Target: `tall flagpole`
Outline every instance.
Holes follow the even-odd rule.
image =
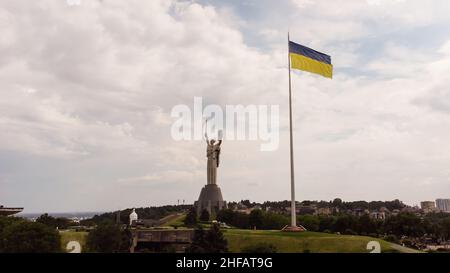
[[[290,135],[290,160],[291,182],[291,227],[296,227],[296,210],[295,191],[294,168],[294,164],[293,143],[293,139],[292,116],[292,103],[291,80],[291,63],[289,45],[290,38],[289,37],[289,31],[288,34],[288,62],[289,84],[289,113]]]

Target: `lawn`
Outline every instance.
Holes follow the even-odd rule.
[[[370,253],[367,249],[367,243],[371,241],[376,241],[380,243],[382,252],[418,252],[411,249],[406,248],[375,238],[363,236],[343,235],[339,235],[326,233],[310,232],[292,233],[275,230],[271,231],[233,229],[222,229],[224,235],[228,242],[230,252],[235,253],[240,253],[243,247],[254,245],[262,242],[274,245],[279,253],[301,253],[305,252],[318,253]],[[67,252],[66,247],[69,241],[76,241],[80,243],[82,250],[84,249],[86,240],[87,232],[78,232],[70,231],[60,231],[61,239],[61,247],[63,252]],[[177,219],[173,219],[172,225],[182,220],[181,217]]]
[[[300,253],[304,252],[321,253],[368,253],[367,246],[368,242],[373,241],[377,241],[380,243],[382,252],[399,252],[399,248],[394,249],[391,243],[375,238],[362,236],[340,235],[324,233],[310,232],[293,233],[278,231],[261,231],[234,229],[224,230],[224,235],[228,241],[230,251],[234,253],[240,252],[244,247],[257,244],[262,242],[272,244],[277,248],[277,252],[284,253]]]
[[[61,242],[61,248],[62,252],[71,252],[66,249],[68,243],[72,241],[75,241],[80,243],[81,248],[82,252],[85,246],[86,240],[86,239],[88,232],[78,232],[70,230],[62,230],[61,232],[60,230]]]
[[[175,214],[171,217],[169,221],[163,223],[163,224],[160,225],[162,226],[181,227],[185,226],[184,225],[184,219],[186,218],[186,214],[177,214],[179,213]]]

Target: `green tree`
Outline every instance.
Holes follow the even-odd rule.
[[[184,224],[189,227],[191,226],[195,226],[197,223],[197,214],[195,208],[191,208],[186,216],[186,218],[184,220]]]
[[[24,221],[16,221],[5,227],[1,235],[2,241],[2,251],[6,253],[55,253],[60,251],[60,236],[58,232],[52,228],[40,223]]]
[[[356,222],[355,217],[350,215],[341,215],[343,216],[338,216],[333,224],[332,229],[333,227],[333,231],[338,232],[345,233],[346,231],[353,230]]]
[[[289,218],[284,215],[273,213],[263,213],[263,218],[262,225],[259,229],[272,230],[279,230],[290,223],[290,222]]]
[[[331,216],[319,216],[318,218],[320,223],[319,224],[319,231],[325,232],[326,230],[329,231],[333,230],[333,224],[335,220],[335,217]]]
[[[193,253],[206,253],[206,248],[207,242],[205,238],[206,234],[202,226],[198,226],[194,231],[194,234],[193,239],[191,244],[186,250],[186,252]]]
[[[0,253],[3,252],[4,246],[4,241],[5,241],[4,237],[4,233],[3,233],[6,228],[17,222],[24,222],[25,220],[21,218],[17,217],[14,217],[0,216]]]
[[[55,218],[51,216],[46,213],[41,215],[36,219],[36,222],[38,222],[51,227],[55,228],[56,226],[56,220]]]
[[[302,215],[304,216],[299,216],[298,219],[299,224],[300,224],[305,227],[308,231],[318,231],[320,226],[320,221],[318,217],[311,215]]]
[[[16,217],[14,217],[0,216],[0,234],[2,234],[5,228],[13,224],[14,223],[18,222],[22,222],[26,221],[22,218]]]
[[[220,229],[220,225],[218,224],[213,224],[210,229],[206,234],[205,238],[208,243],[208,253],[224,253],[228,252],[228,243]]]
[[[263,212],[260,210],[252,210],[249,216],[249,223],[251,228],[255,228],[258,229],[262,228],[263,222]]]
[[[228,252],[228,243],[220,229],[220,226],[217,224],[213,224],[209,230],[206,233],[201,226],[195,229],[194,234],[193,240],[191,246],[186,249],[186,252],[193,253],[224,253]]]
[[[233,225],[233,221],[234,219],[235,213],[233,210],[229,209],[223,209],[218,212],[216,219],[221,222],[227,223],[228,224]]]
[[[371,219],[369,215],[367,214],[363,214],[357,221],[357,225],[356,230],[359,234],[364,233],[369,234],[373,233],[377,233],[377,222]]]
[[[236,212],[234,216],[233,217],[233,222],[231,223],[232,225],[240,228],[244,228],[246,229],[250,227],[249,222],[249,215],[246,214],[241,212]]]
[[[112,253],[117,252],[127,251],[129,246],[130,234],[126,230],[122,231],[119,226],[112,224],[103,224],[98,226],[93,230],[89,232],[86,241],[86,245],[88,252]]]
[[[205,209],[203,209],[200,216],[200,221],[202,221],[206,222],[210,220],[210,216],[209,212]]]
[[[442,236],[445,240],[449,240],[450,238],[450,217],[443,219],[440,224],[440,232]]]
[[[46,213],[44,214],[43,214],[36,219],[36,222],[38,222],[53,228],[65,229],[74,223],[69,219],[60,217],[56,218],[51,216]]]
[[[393,234],[399,236],[421,236],[425,233],[425,229],[420,218],[412,213],[401,213],[397,215],[387,218],[383,225],[384,231],[388,234]]]
[[[335,198],[332,203],[333,206],[336,207],[340,208],[341,207],[343,202],[342,199],[338,198]]]

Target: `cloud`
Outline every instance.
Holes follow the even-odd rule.
[[[224,142],[219,180],[225,199],[281,200],[289,198],[289,185],[287,115],[286,26],[290,26],[292,38],[332,55],[336,74],[332,81],[303,73],[293,72],[295,157],[299,199],[329,199],[339,196],[345,199],[401,199],[412,202],[448,191],[449,130],[449,102],[450,37],[438,42],[418,44],[406,37],[400,40],[394,34],[409,32],[425,26],[440,28],[448,26],[446,1],[398,1],[285,1],[276,5],[264,1],[257,5],[251,1],[244,6],[249,11],[260,9],[265,16],[242,16],[233,3],[222,4],[206,1],[82,1],[81,6],[69,6],[63,1],[43,1],[37,3],[21,0],[2,4],[0,10],[0,27],[4,30],[0,39],[0,174],[2,203],[25,206],[28,211],[81,210],[108,210],[113,206],[130,207],[172,203],[178,199],[195,200],[206,180],[204,142],[176,142],[170,138],[171,108],[178,104],[192,105],[194,96],[202,96],[205,104],[276,104],[281,106],[281,147],[272,153],[260,152],[258,142]],[[55,200],[62,204],[54,208]]]

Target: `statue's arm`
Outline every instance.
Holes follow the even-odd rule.
[[[222,143],[222,140],[219,140],[218,143],[219,147]]]
[[[205,136],[206,143],[209,145],[209,141],[206,131],[204,136]]]

